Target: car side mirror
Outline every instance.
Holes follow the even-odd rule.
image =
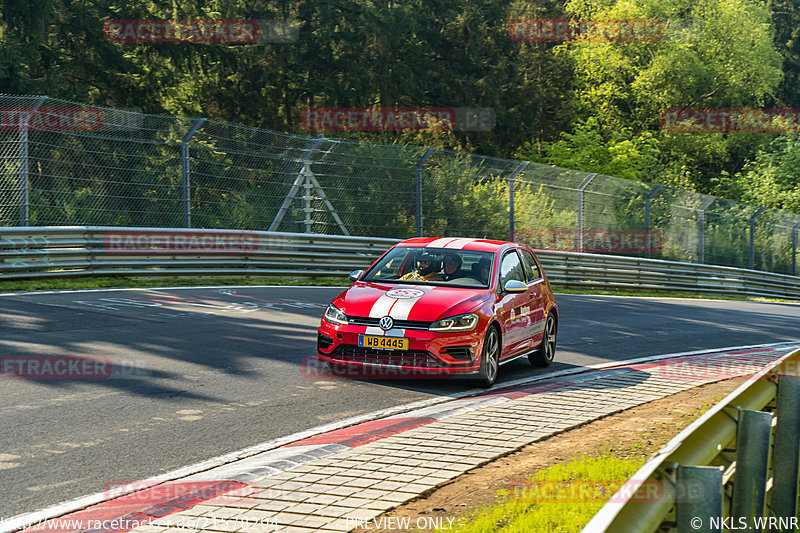
[[[526,292],[528,288],[526,284],[521,282],[517,280],[509,280],[504,287],[504,292],[515,293],[521,293]]]
[[[351,272],[348,276],[350,280],[354,282],[356,281],[363,275],[364,271],[359,269],[360,270],[355,270]]]

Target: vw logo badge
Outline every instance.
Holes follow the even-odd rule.
[[[379,326],[382,330],[387,331],[393,328],[393,321],[392,317],[388,316],[383,316],[379,321]]]

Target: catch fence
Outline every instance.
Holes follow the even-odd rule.
[[[189,119],[93,106],[40,96],[0,95],[0,226],[106,226],[227,229],[345,235],[400,239],[415,236],[467,236],[525,241],[535,248],[631,256],[753,269],[797,275],[799,215],[668,187],[533,163],[430,148],[291,135],[206,119]]]

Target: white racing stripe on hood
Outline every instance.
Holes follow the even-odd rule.
[[[383,294],[375,301],[368,315],[371,318],[381,318],[387,315],[392,306],[397,302],[397,300],[388,296],[385,294]]]
[[[369,318],[381,318],[388,315],[397,320],[406,320],[415,304],[425,295],[415,298],[404,298],[398,299],[389,297],[384,294],[373,304],[369,314]],[[368,326],[364,334],[373,335],[382,335],[396,337],[402,337],[405,333],[405,329],[395,328],[384,332],[381,328],[373,326]],[[425,293],[435,288],[428,286],[415,286],[410,287],[423,291]]]
[[[442,248],[443,247],[448,243],[458,239],[452,238],[440,238],[433,241],[426,245],[426,247],[438,248]]]
[[[391,308],[391,315],[394,320],[407,320],[411,310],[414,306],[425,294],[417,298],[403,299],[399,299],[395,305]]]
[[[460,238],[462,239],[456,239],[450,242],[443,246],[443,248],[448,249],[462,249],[469,243],[473,242],[473,239]]]

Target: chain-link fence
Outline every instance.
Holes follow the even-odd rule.
[[[297,136],[204,119],[189,119],[96,107],[40,96],[0,95],[0,225],[109,225],[264,230],[402,238],[416,236],[468,236],[525,241],[538,248],[630,255],[758,269],[796,275],[799,215],[672,188],[532,163],[415,146],[390,145]]]

